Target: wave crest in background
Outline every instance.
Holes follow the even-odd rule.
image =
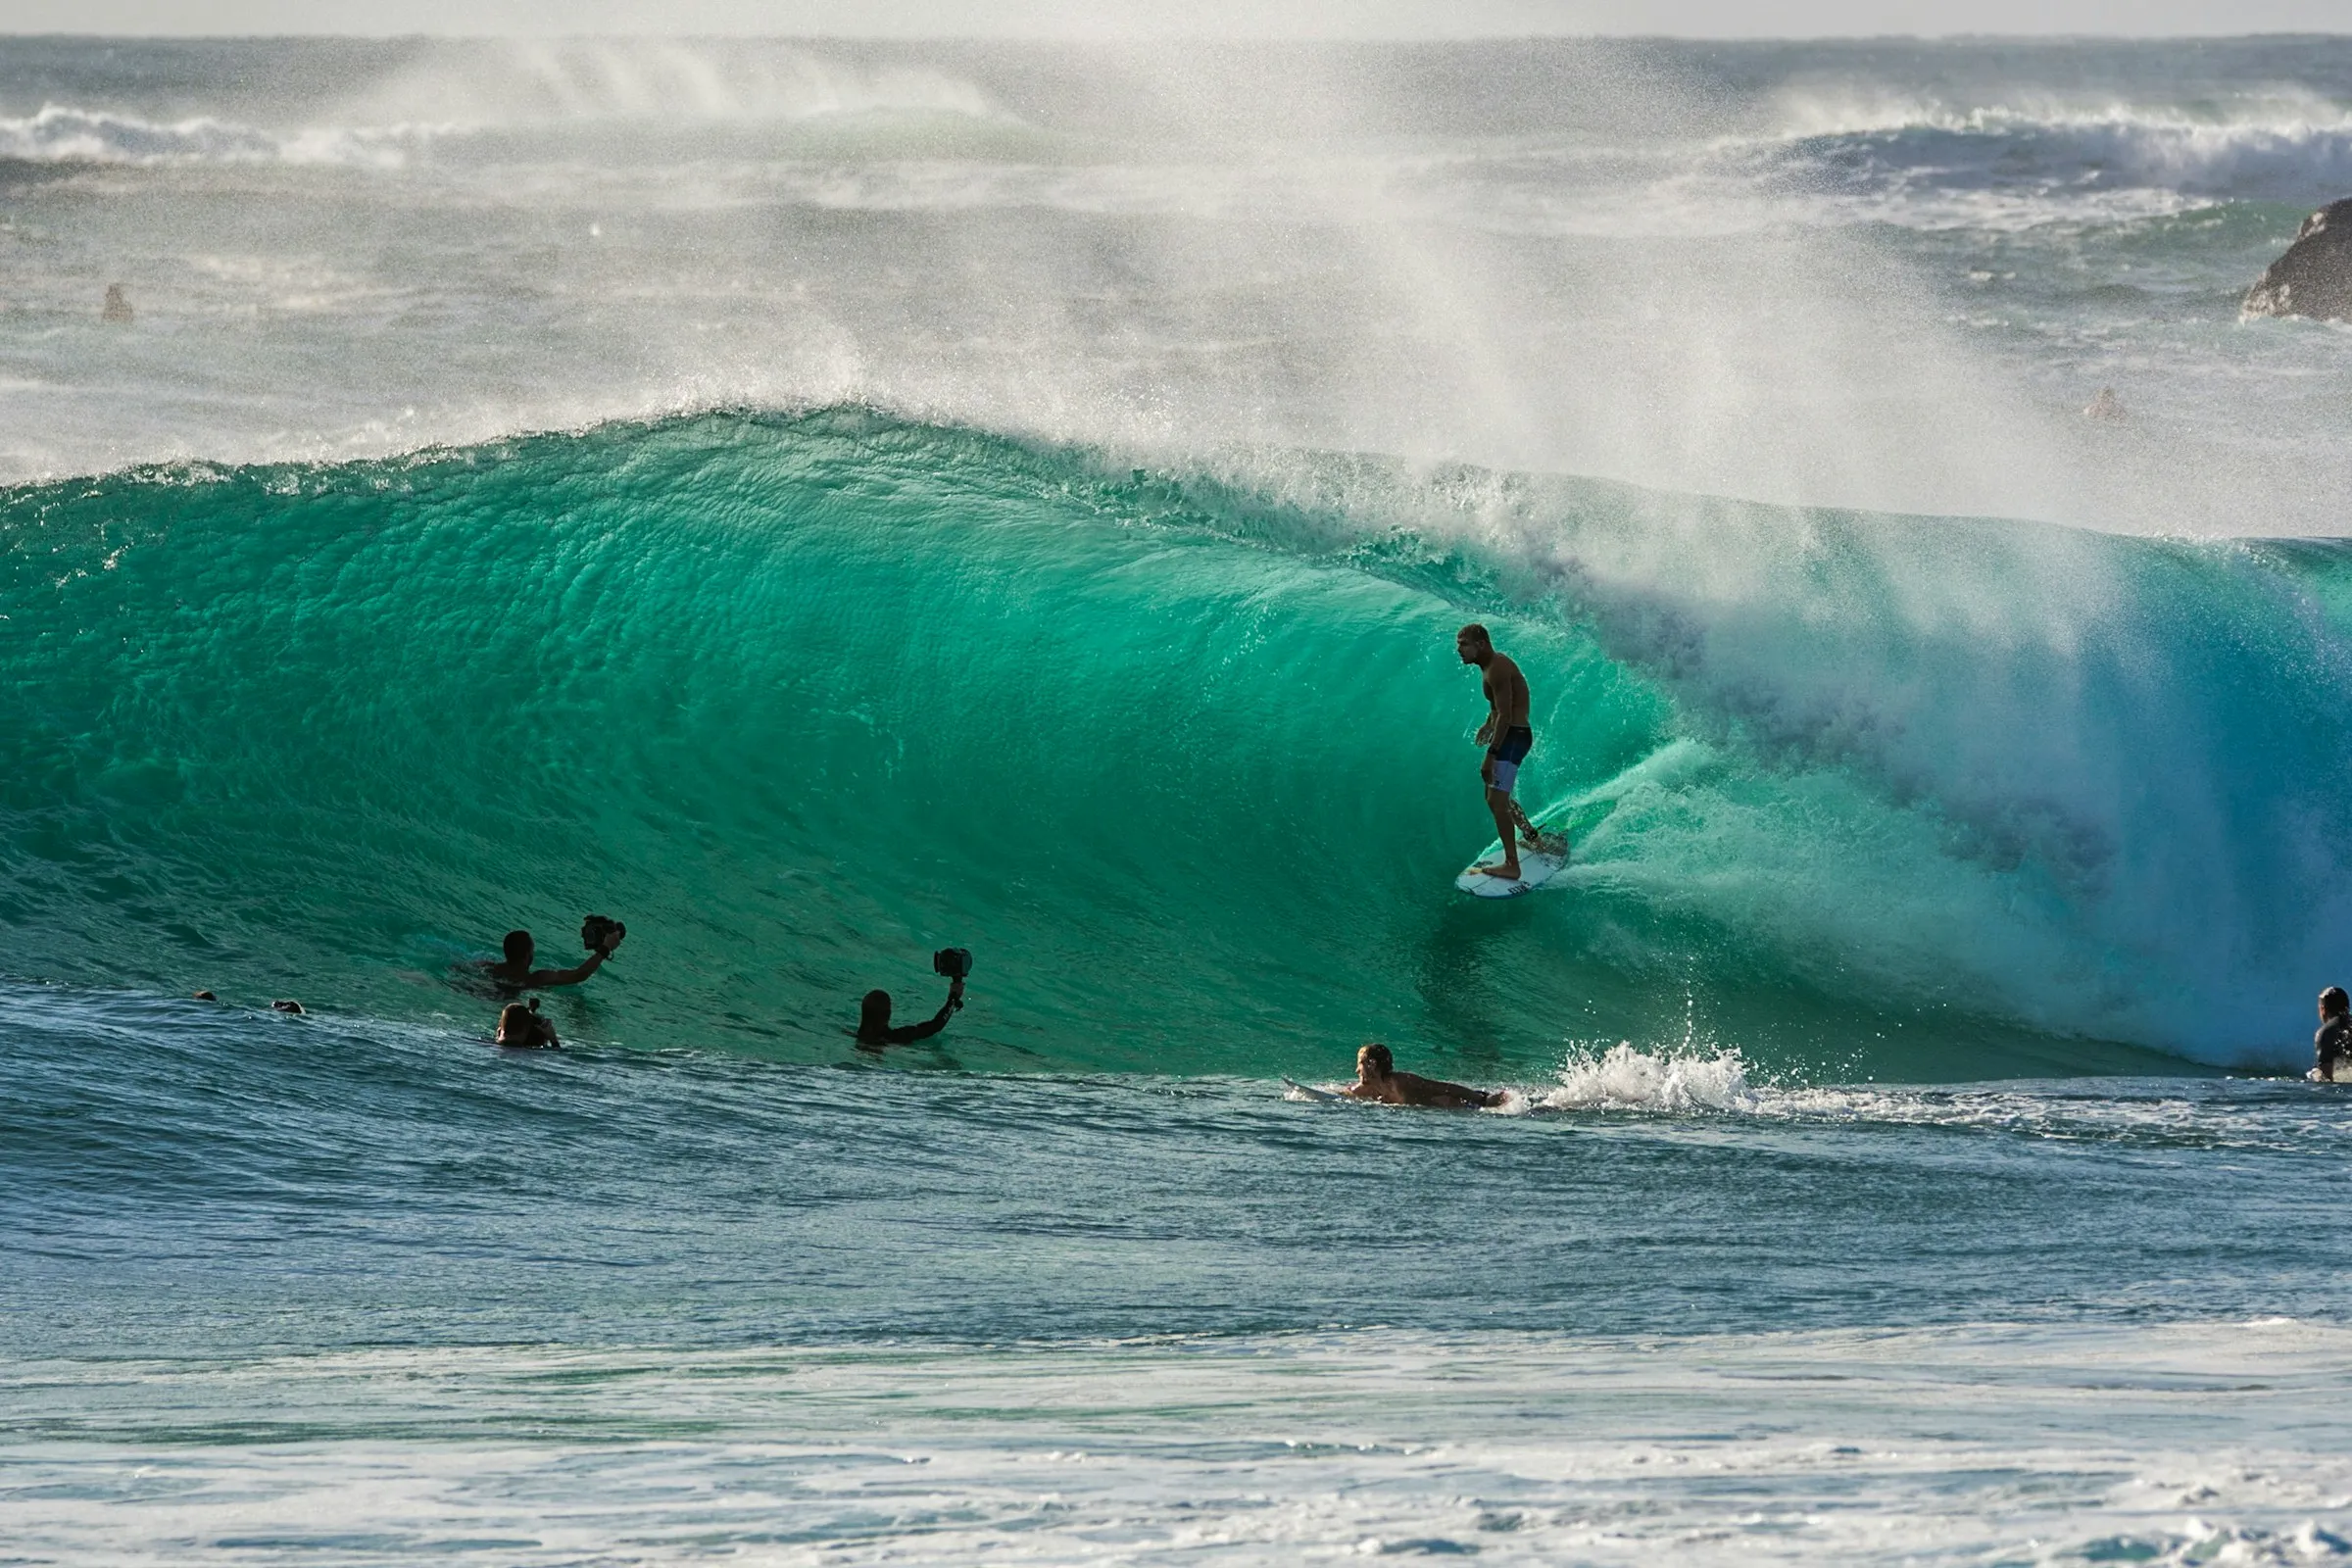
[[[31,115],[0,116],[0,161],[134,166],[281,164],[389,170],[485,134],[532,131],[556,135],[622,124],[660,131],[699,125],[819,125],[835,122],[966,122],[1004,129],[1021,123],[976,84],[946,72],[886,62],[864,66],[788,49],[721,51],[679,43],[582,40],[517,41],[469,50],[430,50],[307,123],[274,127],[208,114],[169,120],[70,103],[48,102]],[[483,154],[496,158],[513,150],[495,140]]]
[[[439,974],[521,923],[561,954],[581,909],[621,913],[634,934],[614,976],[563,1003],[571,1032],[635,1044],[718,1043],[788,1057],[837,1055],[852,997],[877,982],[929,990],[920,956],[950,942],[980,952],[979,1006],[956,1029],[957,1059],[1005,1067],[1318,1071],[1363,1037],[1458,1069],[1507,1075],[1556,1060],[1565,1039],[1717,1040],[1772,1074],[1949,1077],[2113,1066],[2149,1048],[2212,1062],[2292,1059],[2307,1004],[2352,927],[2343,890],[2346,555],[2335,547],[2185,547],[2032,526],[1769,509],[1556,479],[1295,452],[1166,470],[843,409],[799,416],[711,416],[344,466],[146,471],[8,493],[0,509],[0,878],[16,969],[82,981],[285,995],[396,1016],[471,1016]],[[1449,876],[1488,835],[1467,735],[1480,710],[1449,636],[1471,614],[1493,620],[1536,680],[1540,744],[1528,790],[1579,842],[1560,891],[1495,907],[1459,899]]]
[[[130,116],[51,103],[30,116],[0,119],[0,160],[43,164],[153,165],[279,163],[395,169],[434,134],[430,128],[410,126],[307,128],[284,134],[205,116],[162,124]]]

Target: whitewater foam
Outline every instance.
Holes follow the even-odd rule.
[[[530,1564],[577,1561],[622,1540],[647,1563],[693,1562],[719,1546],[753,1562],[889,1562],[906,1554],[1089,1564],[1157,1551],[1271,1565],[1320,1555],[1464,1555],[1498,1561],[1737,1564],[1847,1560],[2289,1564],[2340,1560],[2347,1466],[2304,1421],[2345,1386],[2340,1330],[2196,1324],[2138,1334],[1970,1325],[1937,1333],[1707,1337],[1688,1346],[1538,1335],[1319,1334],[1109,1345],[664,1351],[617,1348],[347,1352],[251,1364],[43,1361],[21,1366],[13,1395],[52,1437],[11,1445],[16,1486],[0,1504],[12,1540],[40,1551],[135,1563],[279,1560],[317,1552],[389,1562],[430,1541],[436,1555]],[[192,1443],[190,1433],[225,1430],[281,1440]]]
[[[1542,1108],[1556,1110],[1641,1110],[1667,1113],[1754,1111],[1760,1102],[1748,1084],[1745,1063],[1736,1051],[1707,1054],[1681,1052],[1652,1054],[1621,1042],[1601,1052],[1575,1054],[1559,1068],[1557,1085],[1544,1090],[1533,1102]]]

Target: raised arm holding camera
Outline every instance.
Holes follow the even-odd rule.
[[[534,969],[535,942],[528,930],[509,931],[503,942],[504,959],[483,965],[486,976],[503,988],[527,990],[577,984],[592,975],[608,960],[625,936],[625,924],[601,914],[589,914],[583,921],[580,940],[590,956],[583,963],[566,969]]]
[[[940,1034],[954,1012],[962,1006],[965,982],[973,963],[969,950],[948,949],[935,953],[933,962],[935,972],[950,979],[949,995],[937,1013],[925,1022],[895,1028],[891,1025],[892,1000],[888,992],[879,989],[867,992],[861,1001],[859,1021],[854,1033],[860,1050],[878,1051],[889,1046],[914,1043]]]

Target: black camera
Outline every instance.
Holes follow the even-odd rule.
[[[955,980],[967,979],[973,967],[973,957],[969,950],[951,948],[937,951],[933,958],[934,969],[937,974]]]
[[[601,953],[609,956],[625,936],[626,925],[602,914],[590,914],[584,918],[581,930],[581,940],[585,949],[592,953]]]

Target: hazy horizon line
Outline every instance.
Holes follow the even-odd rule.
[[[2294,28],[2227,31],[1874,32],[1688,32],[1570,30],[1368,34],[1235,29],[1216,31],[857,31],[822,29],[736,30],[591,30],[518,29],[500,31],[183,31],[14,29],[0,24],[0,38],[21,41],[90,42],[276,42],[293,41],[445,42],[583,41],[913,43],[1084,45],[1245,42],[1353,45],[1438,45],[1521,42],[1707,43],[1964,43],[2030,44],[2326,40],[2352,38],[2352,26],[2338,32]]]

